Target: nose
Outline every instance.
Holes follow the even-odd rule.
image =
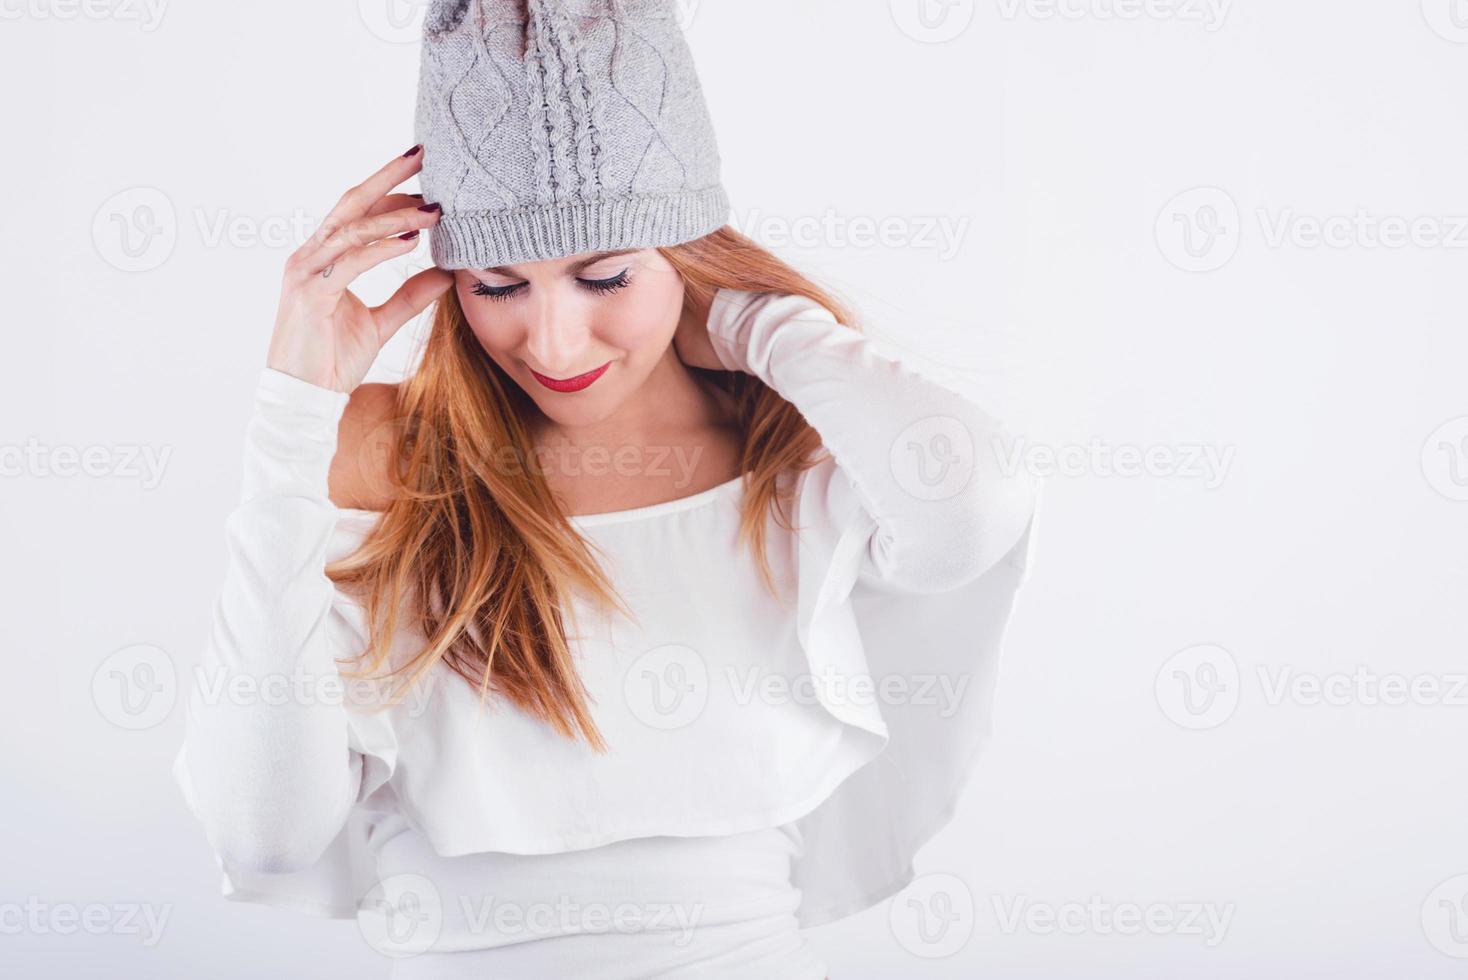
[[[527,331],[526,348],[535,370],[555,378],[567,378],[591,369],[596,366],[585,363],[591,332],[588,324],[582,321],[575,310],[578,304],[563,302],[556,289],[549,288],[532,295],[533,306]]]

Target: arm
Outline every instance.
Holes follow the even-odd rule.
[[[339,513],[327,494],[327,476],[336,446],[338,424],[350,396],[263,367],[255,390],[253,414],[247,430],[241,500],[226,520],[227,564],[195,683],[189,690],[184,754],[195,808],[220,859],[235,867],[265,873],[288,873],[313,863],[341,829],[361,786],[362,756],[349,748],[346,709],[323,678],[334,679],[337,670],[329,623],[336,589],[324,574],[326,548]]]
[[[259,377],[245,453],[242,499],[227,520],[228,561],[197,683],[190,691],[184,748],[175,762],[180,781],[220,860],[243,870],[282,874],[311,865],[324,853],[343,826],[363,786],[363,755],[354,749],[335,656],[358,643],[333,610],[337,592],[323,570],[339,511],[328,495],[328,476],[345,407],[384,345],[398,329],[453,285],[452,275],[434,267],[410,276],[382,306],[368,308],[348,288],[362,273],[413,250],[421,231],[438,223],[439,211],[392,190],[422,169],[421,147],[415,147],[346,192],[318,230],[288,258],[265,368]]]
[[[839,324],[827,310],[805,297],[720,289],[712,302],[707,329],[716,353],[727,369],[754,374],[794,406],[818,433],[876,525],[863,558],[861,577],[872,585],[903,592],[943,592],[971,581],[1006,555],[1028,526],[1034,504],[1035,480],[1021,468],[1007,474],[1002,464],[1007,437],[1001,424],[967,398],[881,354],[864,334]]]

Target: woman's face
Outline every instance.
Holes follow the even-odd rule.
[[[582,426],[606,419],[640,386],[668,352],[682,313],[685,286],[680,275],[657,248],[619,252],[588,253],[561,259],[526,262],[484,270],[460,270],[455,273],[458,297],[474,336],[496,363],[528,393],[547,417],[562,427]]]

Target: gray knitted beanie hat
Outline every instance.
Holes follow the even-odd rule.
[[[484,268],[595,251],[666,246],[696,239],[725,225],[729,211],[712,124],[676,12],[676,0],[433,0],[426,14],[415,130],[425,156],[419,183],[427,201],[441,204],[444,213],[430,235],[432,258],[441,269]]]

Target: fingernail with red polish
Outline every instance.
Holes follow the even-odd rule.
[[[410,240],[418,238],[421,231],[417,230],[416,230],[397,236],[401,239],[406,240]]]
[[[431,213],[442,211],[441,204],[437,203],[431,203],[419,207],[418,210]]]
[[[422,145],[419,144],[414,146],[408,151],[403,154],[404,158],[415,156],[422,150]]]
[[[420,193],[415,193],[407,196],[413,197],[419,199],[423,199],[424,195]]]

